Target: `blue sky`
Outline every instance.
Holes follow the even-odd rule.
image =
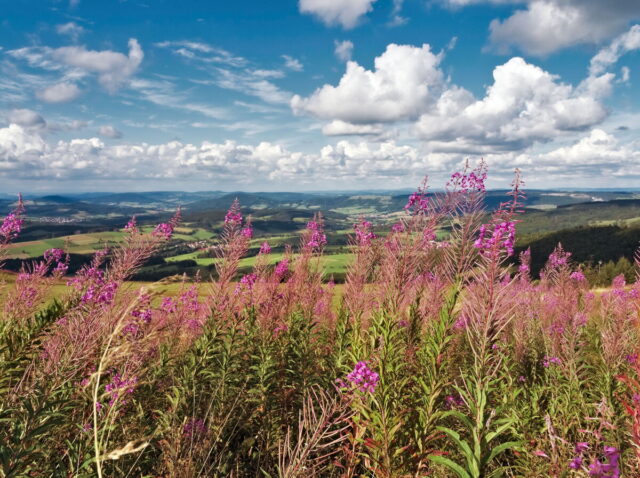
[[[426,173],[437,183],[466,161],[485,157],[493,174],[492,186],[505,186],[513,169],[519,166],[529,187],[637,187],[640,174],[640,97],[639,93],[640,3],[636,0],[329,0],[208,2],[194,1],[19,1],[3,2],[0,35],[0,179],[4,192],[182,189],[306,190],[413,186]]]

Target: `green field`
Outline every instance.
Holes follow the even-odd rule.
[[[322,256],[321,263],[325,268],[327,274],[344,273],[349,263],[352,259],[353,255],[349,253],[340,253],[338,254],[329,254]],[[165,259],[168,263],[186,260],[194,260],[200,266],[207,266],[214,263],[219,259],[209,258],[202,258],[196,257],[201,253],[197,251],[170,257]],[[253,267],[258,256],[252,256],[241,259],[239,264],[239,268],[244,269]],[[282,260],[284,253],[271,253],[268,257],[268,264],[274,264]],[[295,259],[296,253],[291,256]]]
[[[25,259],[42,256],[45,251],[52,248],[58,248],[65,249],[68,253],[83,254],[89,254],[106,246],[112,246],[122,241],[125,232],[117,231],[107,231],[105,232],[71,235],[57,238],[17,243],[7,249],[8,257],[15,258]]]
[[[123,240],[126,234],[123,230],[118,231],[110,231],[63,236],[55,238],[33,241],[19,242],[14,244],[7,249],[7,258],[28,259],[42,256],[45,251],[52,248],[57,248],[64,249],[66,252],[76,254],[90,254],[107,246],[111,247],[116,245]],[[215,236],[213,233],[202,228],[181,227],[176,229],[176,233],[173,238],[189,242],[209,239]],[[152,232],[153,226],[146,226],[141,228],[143,232]]]

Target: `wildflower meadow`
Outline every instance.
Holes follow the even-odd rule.
[[[289,249],[278,263],[270,266],[271,245],[263,242],[252,272],[240,276],[237,264],[247,253],[254,230],[236,201],[227,212],[215,277],[185,282],[176,296],[157,297],[127,280],[171,235],[180,222],[180,213],[146,233],[133,218],[126,226],[127,238],[121,247],[96,253],[91,263],[73,276],[67,275],[68,254],[54,248],[3,285],[0,327],[0,477],[462,477],[640,477],[640,367],[638,346],[640,283],[627,284],[621,275],[605,290],[593,291],[567,251],[558,244],[538,278],[530,274],[530,251],[516,251],[516,230],[524,191],[517,171],[510,194],[496,210],[484,210],[486,167],[482,164],[453,174],[443,190],[431,193],[426,182],[409,198],[401,220],[384,228],[363,219],[354,225],[349,248],[353,255],[344,285],[335,285],[319,262],[327,242],[320,213],[302,231],[298,248]],[[21,203],[0,225],[0,252],[18,237],[27,213]],[[50,288],[63,280],[67,291],[51,298]]]

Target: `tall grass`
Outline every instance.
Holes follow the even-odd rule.
[[[583,272],[572,265],[570,255],[558,245],[537,282],[529,276],[529,253],[522,253],[518,265],[511,265],[523,184],[517,172],[510,198],[489,216],[483,209],[487,168],[484,164],[455,173],[442,193],[428,194],[426,182],[409,198],[404,218],[383,235],[364,219],[355,224],[350,246],[354,254],[339,305],[320,261],[326,241],[320,214],[306,225],[297,250],[288,250],[280,262],[269,266],[270,245],[263,244],[251,273],[238,277],[238,263],[246,254],[253,231],[236,201],[226,215],[216,276],[204,298],[193,284],[184,283],[177,297],[154,298],[147,290],[122,287],[126,280],[172,235],[180,216],[145,233],[132,221],[126,226],[127,238],[116,250],[98,252],[89,266],[67,280],[67,292],[46,303],[48,287],[66,274],[67,255],[63,250],[48,250],[44,259],[24,268],[5,296],[0,323],[0,477],[68,476],[267,477],[494,477],[640,476],[640,363],[638,359],[638,313],[640,309],[640,283],[627,284],[618,276],[608,291],[597,296],[589,290]],[[0,225],[0,255],[20,232],[24,210],[22,203]],[[447,240],[437,240],[436,231],[449,230]]]

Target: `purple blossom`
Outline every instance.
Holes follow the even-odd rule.
[[[582,457],[578,456],[577,456],[573,458],[569,464],[569,468],[576,470],[580,469],[582,466],[583,461]]]
[[[177,309],[177,304],[175,300],[173,298],[169,297],[164,297],[161,302],[160,308],[167,313],[172,313],[176,311]]]
[[[4,242],[17,238],[21,230],[24,221],[19,215],[14,212],[10,212],[4,219],[0,228],[0,237],[1,235]]]
[[[248,290],[252,290],[254,285],[256,282],[258,278],[256,274],[252,273],[245,275],[241,278],[240,283],[248,288]]]
[[[56,266],[53,270],[53,273],[60,276],[65,275],[68,269],[68,265],[66,263],[62,262],[58,262]]]
[[[355,234],[357,244],[362,247],[371,245],[371,241],[377,237],[372,231],[372,224],[367,221],[363,220],[359,223],[354,225]]]
[[[62,249],[52,248],[53,249],[49,249],[44,252],[44,257],[45,261],[51,262],[56,261],[60,262],[64,254],[64,252]]]
[[[577,270],[579,271],[575,271],[570,274],[570,279],[574,280],[578,282],[582,282],[586,279],[582,271]]]
[[[575,453],[583,453],[589,449],[589,445],[588,442],[577,442],[574,449]]]
[[[561,359],[557,357],[545,356],[542,363],[545,368],[549,368],[551,364],[560,365],[562,363]]]
[[[612,287],[616,289],[621,289],[625,287],[626,283],[626,282],[625,278],[623,274],[620,274],[613,279],[612,283]]]
[[[156,237],[162,237],[168,240],[172,237],[174,228],[171,224],[167,223],[159,223],[155,228],[152,234]]]
[[[489,233],[487,225],[482,225],[479,230],[479,235],[473,245],[480,250],[483,255],[492,255],[496,253],[496,249],[504,248],[509,256],[514,255],[515,235],[515,223],[510,221],[505,221],[493,225],[493,231]]]
[[[379,381],[379,375],[368,367],[367,361],[359,361],[352,372],[347,375],[347,380],[361,391],[364,392],[374,393],[376,387]]]
[[[131,234],[137,232],[137,225],[136,220],[134,215],[127,223],[124,228],[125,232],[127,232]]]
[[[446,186],[455,188],[464,193],[471,191],[478,192],[484,192],[486,189],[485,182],[487,178],[486,169],[481,167],[468,173],[455,172],[451,177]]]
[[[191,437],[200,435],[204,435],[208,431],[208,427],[206,425],[204,420],[200,419],[192,419],[184,425],[183,431],[184,435]]]
[[[392,232],[397,233],[401,233],[405,231],[405,227],[403,223],[399,222],[394,224],[393,224],[391,228]]]
[[[243,218],[241,214],[237,211],[232,208],[226,214],[224,219],[224,223],[227,224],[239,224],[241,223]]]
[[[289,260],[287,259],[283,259],[283,260],[279,262],[276,266],[275,270],[275,274],[279,277],[283,277],[289,270]]]
[[[240,233],[244,238],[251,239],[253,236],[253,230],[251,226],[249,225],[242,229]]]
[[[147,324],[151,322],[152,316],[152,310],[148,308],[144,309],[137,309],[133,311],[132,310],[132,315]]]
[[[118,288],[118,282],[108,282],[103,288],[97,298],[98,303],[106,304],[110,304],[114,301],[115,294]]]
[[[564,251],[560,246],[550,254],[548,261],[552,267],[557,268],[567,265],[570,257],[571,257],[571,253]]]
[[[445,399],[445,401],[448,407],[451,408],[459,407],[464,405],[464,401],[463,400],[460,396],[456,394],[457,395],[448,395]]]
[[[619,450],[614,447],[606,446],[604,448],[605,461],[604,463],[599,460],[595,461],[589,465],[589,474],[591,477],[602,478],[620,478],[619,461],[620,455]]]
[[[268,242],[264,241],[261,245],[259,253],[262,254],[270,254],[271,252],[271,248]]]
[[[405,210],[413,213],[414,214],[418,214],[427,210],[429,204],[429,200],[422,189],[418,191],[413,193],[409,196],[407,204],[404,207]]]
[[[115,297],[115,294],[118,288],[118,282],[110,282],[103,285],[101,281],[96,284],[89,286],[80,300],[84,303],[92,303],[108,305],[112,303]]]
[[[138,381],[137,377],[126,379],[117,372],[113,376],[110,383],[105,386],[105,392],[110,396],[109,406],[113,406],[123,393],[132,394]]]
[[[312,249],[318,249],[327,244],[326,235],[322,231],[321,227],[318,222],[314,221],[309,221],[307,224],[307,229],[311,231],[311,234],[309,240],[306,245]]]

